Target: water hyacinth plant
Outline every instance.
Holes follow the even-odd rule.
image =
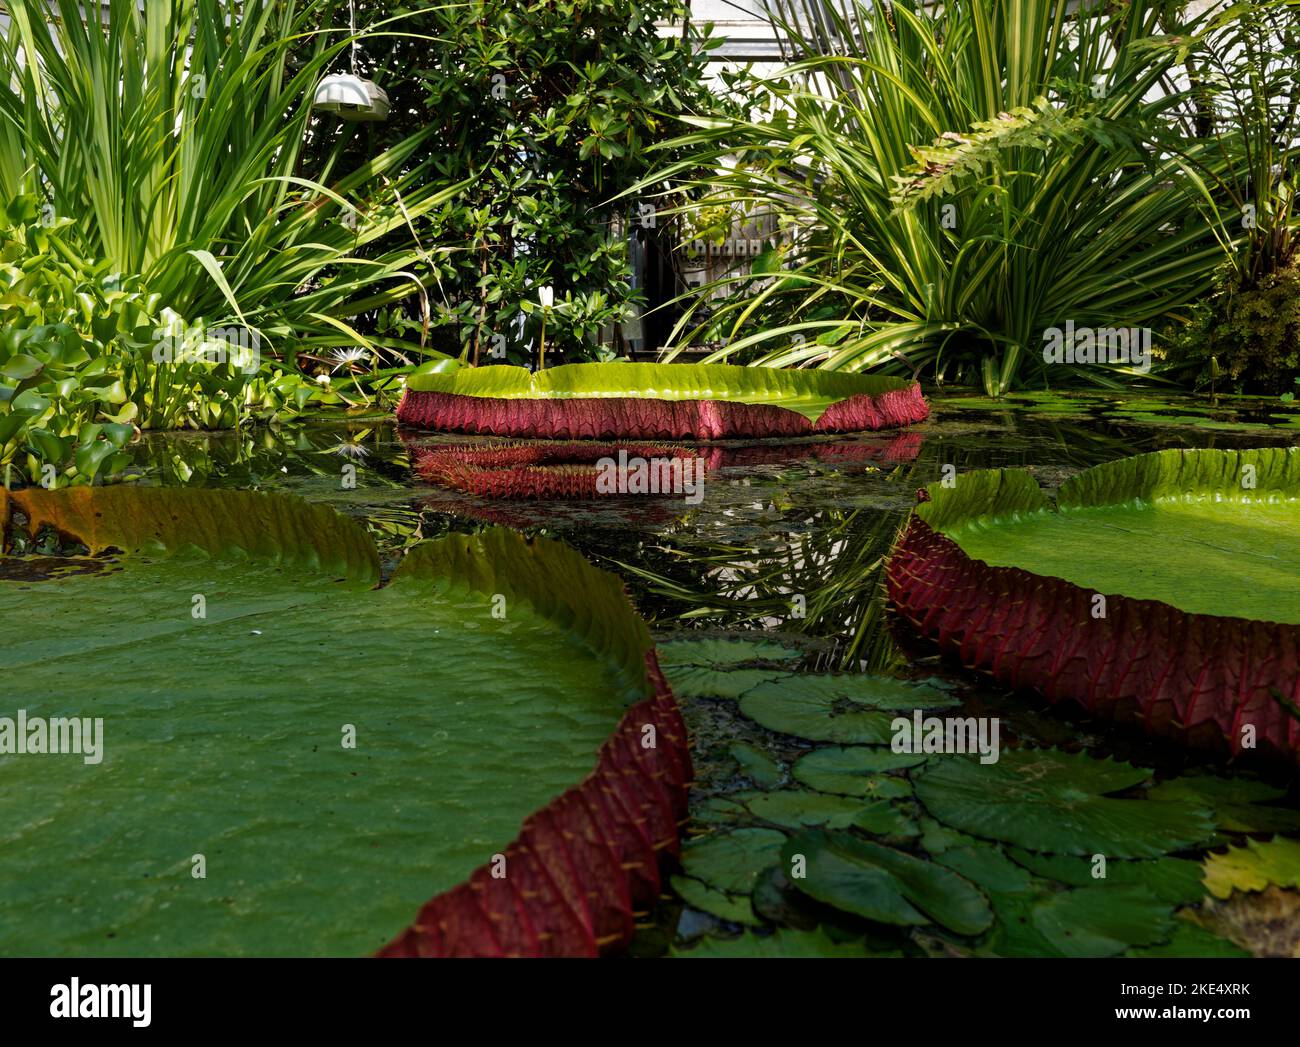
[[[344,31],[313,31],[329,12],[323,2],[161,0],[144,10],[130,0],[110,0],[100,20],[83,21],[81,5],[59,0],[54,20],[44,4],[15,0],[7,6],[11,22],[0,51],[0,205],[24,195],[34,198],[46,225],[72,218],[63,230],[83,256],[147,295],[155,311],[170,310],[160,330],[243,330],[258,345],[265,379],[292,373],[299,349],[372,341],[359,334],[350,318],[421,290],[432,258],[408,233],[412,221],[456,194],[458,187],[428,175],[427,132],[417,132],[348,171],[337,170],[328,152],[315,181],[300,175],[304,138],[336,135],[332,118],[313,118],[313,88],[349,43]],[[245,379],[221,385],[232,409],[197,418],[184,401],[195,383],[158,373],[147,339],[135,345],[138,425],[231,425],[249,416]]]
[[[1152,144],[1181,125],[1180,93],[1157,90],[1174,80],[1176,53],[1144,45],[1163,31],[1167,5],[1138,1],[1116,5],[1010,0],[955,0],[938,10],[920,2],[811,4],[794,0],[771,5],[772,22],[788,37],[792,64],[778,74],[742,84],[755,103],[747,120],[712,114],[686,120],[694,128],[668,145],[697,150],[690,163],[712,162],[717,173],[700,180],[682,163],[665,166],[650,182],[703,191],[691,213],[767,214],[789,235],[781,249],[766,251],[750,273],[722,278],[711,290],[732,293],[706,317],[697,298],[675,332],[683,345],[703,337],[723,344],[710,358],[852,370],[932,371],[938,380],[980,382],[990,394],[1048,381],[1040,352],[1044,330],[1072,321],[1081,326],[1145,327],[1205,291],[1232,235],[1218,220],[1203,175],[1226,162],[1192,134],[1177,153]],[[1101,384],[1117,384],[1115,369],[1085,368],[1079,376]]]

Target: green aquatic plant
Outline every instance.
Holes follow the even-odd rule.
[[[669,183],[699,193],[685,210],[721,209],[772,223],[781,242],[748,272],[723,277],[687,305],[677,329],[678,349],[706,336],[722,344],[709,358],[843,370],[927,371],[943,381],[982,385],[994,397],[1022,385],[1089,383],[1114,386],[1142,372],[1131,365],[1066,369],[1048,366],[1041,353],[1045,331],[1067,324],[1128,328],[1150,325],[1208,290],[1233,234],[1225,231],[1206,178],[1230,165],[1214,143],[1187,126],[1180,91],[1157,91],[1175,80],[1177,52],[1148,46],[1168,31],[1169,4],[1142,2],[1116,6],[1030,0],[959,0],[937,8],[919,2],[811,4],[796,0],[770,8],[778,36],[787,40],[791,64],[773,75],[744,74],[732,79],[748,113],[707,113],[685,121],[691,129],[666,145],[696,153],[646,179],[645,192]]]
[[[6,636],[5,681],[19,708],[17,723],[0,718],[0,804],[10,837],[0,857],[0,898],[42,919],[8,919],[0,932],[6,951],[31,955],[354,955],[375,952],[415,919],[425,901],[452,929],[407,932],[398,943],[427,952],[590,954],[630,937],[632,905],[658,889],[655,847],[673,849],[685,764],[684,736],[649,673],[650,638],[613,576],[595,570],[565,546],[498,530],[418,544],[382,584],[378,551],[359,525],[327,508],[284,496],[227,491],[119,487],[0,493],[0,535],[27,555],[0,555],[0,619]],[[496,853],[511,863],[507,913],[490,934],[475,929],[458,886]],[[95,748],[79,759],[33,725],[56,721],[95,724]],[[529,884],[570,868],[576,848],[582,875],[562,881],[558,905],[575,915],[561,921]],[[615,778],[640,822],[599,801]],[[653,751],[634,744],[647,726],[657,733]],[[74,911],[52,902],[72,892],[81,900]],[[510,841],[535,811],[524,845]],[[584,843],[563,841],[581,825]]]

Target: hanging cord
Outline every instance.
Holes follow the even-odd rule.
[[[353,0],[349,0],[349,24],[351,40],[350,45],[350,61],[352,74],[356,76],[358,67],[357,58],[358,46],[355,22],[355,6]]]

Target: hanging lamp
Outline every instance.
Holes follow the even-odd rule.
[[[351,73],[326,75],[317,86],[314,97],[314,108],[337,115],[342,120],[354,122],[373,122],[385,120],[391,110],[387,93],[377,84],[360,76],[357,71],[357,43],[353,0],[349,0],[349,22],[351,35],[350,54]]]

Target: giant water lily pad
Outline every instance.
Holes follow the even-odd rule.
[[[1163,451],[1087,469],[1060,486],[1054,506],[1025,470],[987,470],[957,476],[950,485],[934,484],[914,512],[885,568],[890,598],[906,620],[947,649],[1010,684],[1035,687],[1052,700],[1071,699],[1095,714],[1135,719],[1151,731],[1192,743],[1218,744],[1234,752],[1273,749],[1294,758],[1300,749],[1300,542],[1300,448],[1245,451]]]
[[[358,524],[295,499],[254,493],[83,488],[68,492],[23,491],[0,499],[11,534],[54,530],[91,554],[56,558],[0,557],[0,625],[5,637],[5,718],[87,717],[103,724],[99,756],[0,753],[0,941],[5,954],[356,955],[375,951],[407,925],[430,896],[454,887],[495,854],[507,857],[502,888],[521,898],[539,894],[520,879],[537,873],[510,848],[523,820],[594,770],[600,748],[632,704],[646,698],[648,633],[629,608],[617,579],[593,568],[565,546],[498,530],[415,547],[383,586],[375,549]],[[569,883],[553,878],[581,929],[533,918],[553,944],[571,934],[590,944],[610,919],[630,921],[627,882]],[[427,950],[505,951],[514,914],[477,939],[454,905]],[[585,870],[620,867],[614,831],[594,815],[582,827],[609,855],[604,864],[559,856]],[[662,847],[672,812],[640,829]],[[640,801],[631,766],[622,768],[629,811]],[[611,916],[598,903],[621,893],[623,913]],[[660,753],[675,744],[660,730]],[[543,837],[531,849],[546,861]]]
[[[793,370],[727,365],[624,363],[563,365],[535,372],[516,366],[490,366],[411,375],[397,416],[402,423],[426,429],[522,436],[589,439],[617,437],[714,439],[747,436],[787,436],[891,428],[923,420],[929,411],[917,383],[908,379],[812,370]]]

